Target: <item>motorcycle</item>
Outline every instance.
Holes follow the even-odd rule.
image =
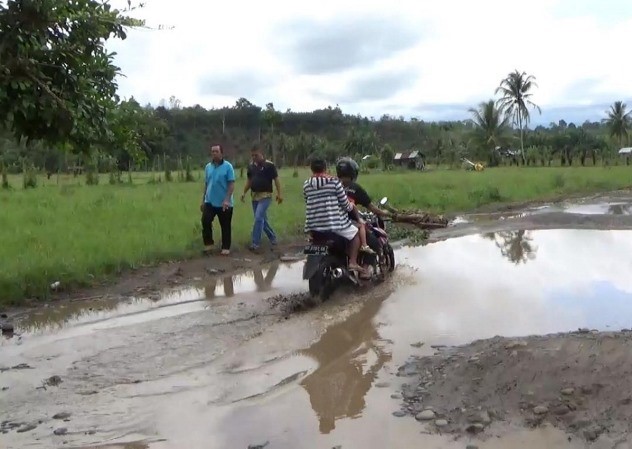
[[[319,296],[322,301],[327,300],[338,287],[344,284],[351,284],[357,286],[362,286],[368,283],[381,282],[385,280],[387,273],[393,272],[395,268],[395,262],[394,251],[390,244],[388,234],[385,227],[385,221],[380,217],[370,212],[361,212],[360,214],[365,223],[367,234],[367,242],[376,254],[358,253],[358,263],[369,271],[368,278],[360,277],[353,271],[348,270],[348,260],[346,242],[338,236],[328,233],[312,232],[309,244],[305,246],[304,253],[307,257],[303,271],[303,279],[308,281],[310,294],[314,297]],[[383,197],[378,204],[384,207],[387,203],[388,197]]]

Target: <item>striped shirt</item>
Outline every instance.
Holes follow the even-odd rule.
[[[317,231],[322,232],[343,230],[349,228],[352,224],[349,218],[348,213],[353,210],[353,206],[348,200],[344,188],[338,178],[327,176],[320,176],[316,175],[304,181],[303,190],[306,208],[305,232]]]

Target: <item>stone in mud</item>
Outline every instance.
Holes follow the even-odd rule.
[[[537,415],[542,415],[548,413],[549,411],[548,407],[543,405],[539,405],[539,406],[534,407],[533,412]]]
[[[402,398],[403,397],[399,394],[393,394],[390,396],[392,399],[401,400]]]
[[[552,410],[553,414],[560,416],[564,415],[570,412],[570,409],[565,405],[561,405],[556,407]]]
[[[0,328],[3,334],[4,333],[10,333],[14,332],[14,327],[13,323],[9,321],[3,320],[4,321],[0,321]]]
[[[406,412],[400,410],[392,413],[394,417],[402,417],[406,416]]]
[[[561,392],[562,395],[569,396],[574,394],[575,390],[574,388],[564,388],[566,389],[562,389]]]
[[[448,421],[444,419],[439,419],[435,421],[435,426],[439,428],[442,428],[447,426],[448,425]]]
[[[431,420],[435,418],[435,412],[432,410],[427,409],[417,414],[415,417],[418,421],[427,421]]]
[[[64,427],[55,429],[53,433],[58,436],[66,435],[67,433],[67,428],[62,428]]]
[[[248,449],[262,449],[268,446],[269,445],[269,441],[264,442],[266,443],[260,444],[256,444],[250,445],[249,444]]]
[[[595,425],[587,429],[583,432],[584,438],[590,442],[592,442],[598,439],[601,434],[602,434],[604,429],[601,426]]]
[[[505,349],[510,350],[512,350],[527,346],[527,342],[523,341],[514,341],[505,345]]]
[[[484,425],[480,423],[475,423],[477,424],[472,424],[467,427],[466,428],[465,430],[469,433],[476,434],[482,432],[484,429]]]
[[[467,444],[466,449],[479,449],[478,446],[474,445],[468,445]]]
[[[61,412],[61,413],[54,414],[52,418],[58,420],[64,420],[70,418],[71,414],[72,413],[66,412]]]
[[[30,424],[25,424],[19,428],[17,429],[17,433],[22,433],[27,432],[33,430],[37,427],[37,424],[33,423],[28,423]]]
[[[57,386],[62,383],[62,380],[60,376],[56,375],[54,375],[45,380],[45,384],[48,386]]]
[[[474,413],[468,416],[467,419],[468,422],[473,424],[476,423],[480,423],[485,425],[489,425],[492,421],[488,412],[486,411],[481,411],[483,412]]]
[[[381,383],[376,383],[375,386],[377,388],[386,388],[390,386],[391,385],[387,382],[379,382]]]

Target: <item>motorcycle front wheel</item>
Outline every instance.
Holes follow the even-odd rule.
[[[392,247],[387,243],[384,248],[384,255],[386,259],[387,263],[386,262],[388,269],[389,272],[393,272],[395,268],[395,260],[394,251]]]

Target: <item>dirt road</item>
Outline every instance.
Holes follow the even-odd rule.
[[[435,448],[568,447],[624,447],[631,393],[625,380],[630,365],[629,334],[614,332],[632,326],[632,231],[631,201],[622,196],[608,201],[534,208],[502,214],[463,216],[458,226],[434,234],[435,242],[421,247],[405,247],[396,251],[399,265],[392,279],[374,290],[339,295],[317,308],[293,307],[304,303],[306,286],[300,278],[301,264],[272,262],[256,267],[252,259],[249,273],[238,276],[201,263],[198,271],[174,270],[172,284],[159,294],[127,286],[138,294],[121,300],[118,295],[61,303],[16,316],[14,336],[0,340],[0,443],[6,448],[249,448],[405,448],[422,446]],[[595,329],[604,333],[568,333],[580,328]]]

